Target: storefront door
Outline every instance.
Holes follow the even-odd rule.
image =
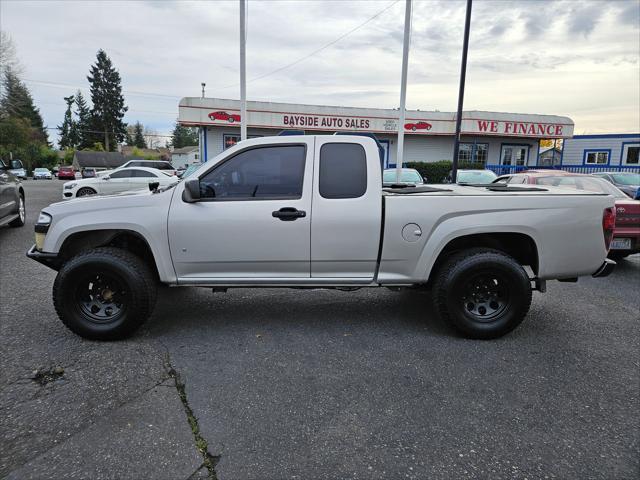
[[[503,145],[501,152],[501,159],[500,163],[503,165],[510,165],[523,166],[528,164],[529,146],[525,145]]]

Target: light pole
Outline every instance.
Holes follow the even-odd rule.
[[[403,51],[401,79],[400,102],[398,130],[398,140],[396,166],[396,183],[400,183],[403,160],[404,134],[406,103],[406,91],[408,67],[408,63],[411,23],[411,14],[412,0],[405,0],[405,19],[404,30]]]
[[[246,27],[245,16],[246,0],[240,0],[240,86],[241,108],[241,120],[240,124],[241,134],[241,141],[247,139],[247,123],[246,100]]]
[[[470,24],[472,5],[472,0],[467,0],[463,46],[458,102],[456,121],[456,127],[452,165],[452,182],[456,184],[457,176],[460,135],[464,95],[466,71]]]

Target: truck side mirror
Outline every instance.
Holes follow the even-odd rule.
[[[201,197],[200,192],[200,184],[198,178],[190,178],[185,181],[185,187],[182,196],[182,201],[189,203],[194,203],[199,201]]]

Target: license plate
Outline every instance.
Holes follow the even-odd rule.
[[[631,249],[631,239],[629,238],[617,238],[619,239],[614,239],[611,244],[611,249],[620,250],[624,250]]]

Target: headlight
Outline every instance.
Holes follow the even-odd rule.
[[[41,212],[36,223],[36,224],[46,226],[50,225],[52,219],[51,215],[47,214],[48,213]]]
[[[35,241],[37,250],[41,251],[43,247],[45,238],[50,225],[53,218],[47,213],[41,212],[36,223],[34,227],[35,233]]]
[[[73,182],[75,183],[65,184],[63,189],[68,190],[72,189],[77,186],[77,183]]]

